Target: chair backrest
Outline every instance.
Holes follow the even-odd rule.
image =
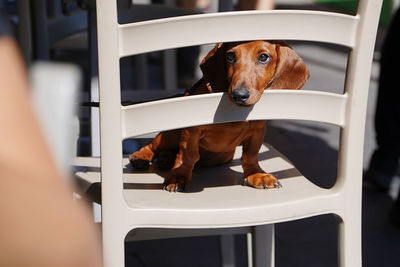
[[[119,25],[117,21],[117,1],[97,0],[98,29],[101,138],[101,166],[103,213],[103,224],[107,224],[106,216],[124,216],[123,211],[116,208],[119,204],[124,205],[122,174],[122,139],[157,131],[199,125],[240,120],[277,119],[289,119],[317,121],[341,126],[338,179],[334,189],[350,188],[354,191],[354,197],[361,195],[361,179],[346,179],[350,177],[361,177],[364,127],[369,81],[374,43],[382,1],[359,0],[357,15],[349,15],[316,11],[300,11],[288,10],[232,12],[186,16]],[[165,49],[211,43],[250,40],[304,40],[336,44],[350,48],[344,94],[313,91],[267,90],[259,103],[250,110],[236,108],[229,103],[226,95],[219,93],[157,101],[125,107],[121,106],[119,61],[121,57]]]

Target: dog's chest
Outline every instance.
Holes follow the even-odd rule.
[[[264,131],[264,126],[265,122],[257,121],[248,122],[247,120],[243,122],[237,122],[217,124],[201,126],[201,137],[199,141],[199,146],[210,151],[219,152],[225,151],[229,151],[233,150],[237,146],[244,140],[250,136],[256,131]]]

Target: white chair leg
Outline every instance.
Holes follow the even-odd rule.
[[[253,257],[252,240],[252,233],[250,232],[248,233],[247,234],[247,253],[248,263],[248,267],[253,267]]]
[[[362,267],[362,246],[361,242],[362,238],[361,227],[361,216],[352,216],[352,219],[343,219],[338,217],[338,263],[340,267]]]
[[[248,234],[248,246],[252,248],[247,250],[249,250],[249,266],[260,267],[271,267],[275,266],[275,255],[274,232],[274,224],[266,225],[257,226],[253,227],[253,230],[251,234],[251,239]]]
[[[90,115],[91,127],[91,156],[96,157],[100,156],[100,138],[99,117],[99,108],[97,107],[93,107],[92,106]],[[91,79],[91,85],[90,89],[91,91],[90,95],[91,99],[91,102],[99,102],[99,96],[98,77],[96,76]]]
[[[220,237],[220,241],[221,257],[222,267],[234,267],[235,265],[235,249],[234,244],[235,246],[234,240],[234,236],[235,235],[232,234],[228,235],[221,235]]]
[[[113,227],[105,228],[103,224],[103,255],[104,267],[125,267],[125,241],[124,243],[125,238],[120,231],[113,231]]]

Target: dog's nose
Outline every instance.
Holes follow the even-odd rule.
[[[250,95],[250,93],[247,89],[243,88],[237,88],[239,89],[234,89],[231,94],[232,99],[237,103],[240,104],[242,104],[246,102]]]

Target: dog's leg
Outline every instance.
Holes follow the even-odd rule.
[[[154,156],[154,152],[151,147],[152,147],[152,141],[151,143],[141,148],[140,150],[133,153],[129,155],[129,159],[130,163],[135,169],[142,170],[148,169],[151,161],[152,161]]]
[[[158,153],[157,154],[156,159],[157,157],[157,168],[162,171],[167,171],[172,169],[175,163],[176,158],[178,151],[178,147],[177,145],[176,149],[168,149],[162,150]]]
[[[185,185],[189,184],[194,166],[199,159],[199,142],[200,134],[201,130],[195,127],[190,128],[182,129],[179,143],[179,150],[173,167],[167,175],[164,184],[164,190],[171,192],[184,191]]]
[[[278,180],[274,175],[264,172],[261,168],[258,163],[258,154],[263,142],[263,139],[265,131],[265,124],[264,122],[262,128],[252,132],[252,134],[242,142],[243,146],[243,149],[241,161],[244,172],[244,180],[246,184],[256,188],[262,189],[277,188],[282,187]]]
[[[139,150],[129,155],[129,159],[132,166],[136,169],[144,170],[142,169],[148,169],[150,163],[156,155],[163,151],[173,151],[178,149],[178,145],[180,136],[180,130],[174,130],[172,131],[168,131],[159,133],[150,143],[143,147]]]

